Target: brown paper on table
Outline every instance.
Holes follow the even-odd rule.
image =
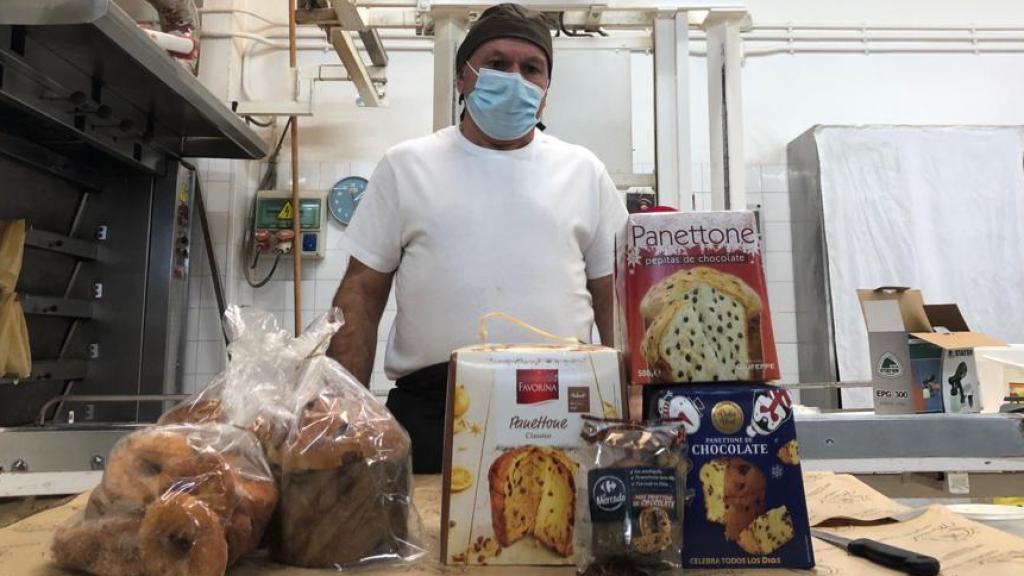
[[[804,473],[805,492],[810,526],[817,526],[827,521],[840,519],[867,522],[889,519],[897,519],[902,515],[907,514],[911,509],[888,498],[851,475],[815,472]]]

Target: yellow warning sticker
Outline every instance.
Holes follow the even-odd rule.
[[[293,210],[291,201],[287,201],[282,208],[277,214],[276,218],[279,220],[291,220],[293,217]]]

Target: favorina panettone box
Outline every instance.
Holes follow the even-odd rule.
[[[624,230],[617,236],[616,283],[618,306],[617,330],[621,347],[626,351],[631,384],[760,381],[778,379],[779,373],[756,220],[752,212],[730,211],[726,212],[655,212],[630,215]]]
[[[615,349],[581,344],[558,346],[530,345],[481,345],[455,350],[450,365],[446,421],[442,511],[441,562],[455,564],[566,565],[575,564],[574,532],[577,521],[576,487],[583,415],[622,418],[624,390],[621,356]]]
[[[791,399],[787,390],[769,386],[746,385],[742,386],[684,386],[650,387],[644,391],[648,417],[682,421],[687,432],[691,464],[687,485],[693,488],[693,498],[687,502],[684,518],[683,566],[687,568],[811,568],[814,562]]]

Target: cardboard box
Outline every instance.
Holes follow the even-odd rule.
[[[760,381],[778,379],[779,373],[756,220],[753,212],[656,212],[630,215],[616,242],[617,339],[620,348],[626,352],[631,384]]]
[[[787,390],[768,386],[744,385],[740,386],[681,386],[649,387],[645,398],[648,417],[683,421],[687,429],[691,466],[687,482],[694,495],[687,503],[684,515],[683,568],[732,568],[740,571],[753,568],[811,568],[814,562],[791,399]]]
[[[579,507],[576,500],[582,415],[621,418],[626,414],[623,366],[618,350],[596,346],[483,345],[459,349],[452,356],[448,388],[443,485],[441,549],[442,564],[567,565],[575,564],[574,531]]]
[[[901,287],[883,287],[872,290],[857,290],[868,331],[874,389],[874,403],[876,414],[893,414],[936,412],[972,413],[981,412],[982,400],[973,349],[979,346],[1003,346],[1002,342],[983,334],[971,331],[956,304],[926,305],[920,291]]]

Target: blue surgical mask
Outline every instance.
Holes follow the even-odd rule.
[[[515,140],[524,136],[534,128],[538,121],[537,115],[545,93],[543,89],[527,81],[518,73],[503,72],[485,68],[478,71],[467,65],[478,77],[474,88],[466,97],[466,107],[471,117],[484,134],[496,140],[507,141]]]

